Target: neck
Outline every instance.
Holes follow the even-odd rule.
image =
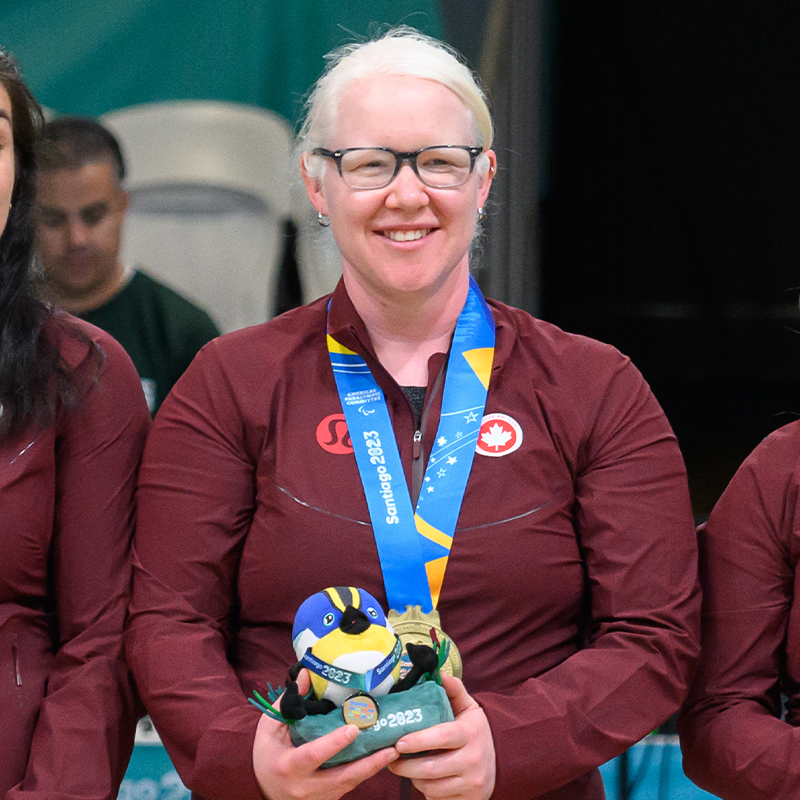
[[[405,297],[389,300],[364,291],[358,286],[354,286],[344,278],[352,302],[366,326],[372,345],[379,360],[400,386],[426,386],[428,381],[428,361],[433,354],[448,352],[453,332],[468,294],[468,280],[457,286],[456,290],[444,297]]]
[[[93,288],[87,292],[72,292],[67,289],[50,284],[50,296],[53,302],[61,308],[73,314],[79,314],[91,311],[104,305],[121,289],[125,276],[125,268],[119,263],[112,274],[100,285]]]

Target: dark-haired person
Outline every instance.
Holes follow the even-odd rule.
[[[154,414],[171,388],[203,345],[220,334],[219,329],[207,313],[165,284],[155,279],[142,270],[124,266],[119,259],[120,242],[129,197],[122,187],[126,169],[119,143],[107,129],[89,118],[65,117],[46,123],[38,154],[38,187],[36,216],[37,246],[47,280],[48,296],[60,307],[105,330],[121,343],[137,367],[150,411]]]
[[[685,772],[696,784],[724,800],[796,800],[800,793],[800,567],[800,422],[793,422],[770,434],[743,462],[698,534],[703,596],[701,661],[698,674],[678,721]]]
[[[150,422],[134,367],[122,348],[105,332],[42,304],[30,283],[33,248],[32,207],[35,189],[35,140],[41,126],[41,113],[10,56],[0,49],[0,554],[0,796],[6,800],[115,798],[132,749],[137,709],[122,646],[122,631],[129,597],[130,547],[134,518],[134,491],[138,462]]]
[[[243,800],[421,797],[469,800],[601,800],[605,795],[598,766],[636,742],[673,713],[684,698],[699,646],[695,535],[683,462],[673,433],[640,373],[613,347],[572,335],[499,302],[485,301],[469,272],[469,254],[497,167],[490,114],[473,74],[447,47],[406,28],[335,53],[313,93],[298,147],[308,196],[341,252],[343,278],[332,295],[263,324],[216,339],[200,353],[159,411],[140,469],[133,597],[125,647],[145,703],[185,783],[199,796]],[[392,747],[331,770],[318,767],[359,733],[352,725],[294,749],[285,726],[257,712],[246,699],[259,683],[282,680],[293,658],[291,630],[294,613],[305,597],[328,586],[361,586],[398,614],[395,631],[410,623],[414,605],[455,642],[462,656],[463,677],[444,680],[456,720],[404,736]]]

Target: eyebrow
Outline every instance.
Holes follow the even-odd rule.
[[[100,200],[82,207],[77,210],[78,215],[83,214],[95,210],[110,208],[110,203],[104,200]],[[50,214],[67,214],[69,213],[59,207],[39,204],[38,209],[41,213]]]
[[[4,109],[0,109],[0,118],[1,118],[5,119],[11,126],[11,118],[9,113]]]

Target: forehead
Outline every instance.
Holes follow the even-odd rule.
[[[60,169],[43,171],[38,174],[38,200],[42,205],[57,206],[63,208],[79,208],[97,202],[108,201],[120,191],[115,168],[110,162],[96,162],[83,165],[76,169]]]
[[[387,75],[376,75],[352,81],[345,87],[339,101],[329,146],[338,148],[373,145],[408,151],[435,144],[474,144],[474,126],[471,113],[457,96],[449,89],[436,81],[409,76]]]

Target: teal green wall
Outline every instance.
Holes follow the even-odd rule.
[[[0,5],[0,43],[14,54],[39,102],[59,113],[98,115],[112,109],[144,102],[174,99],[214,99],[241,102],[269,108],[296,122],[305,93],[324,67],[323,55],[336,45],[367,35],[379,24],[407,23],[441,39],[443,28],[437,0],[1,0]]]

